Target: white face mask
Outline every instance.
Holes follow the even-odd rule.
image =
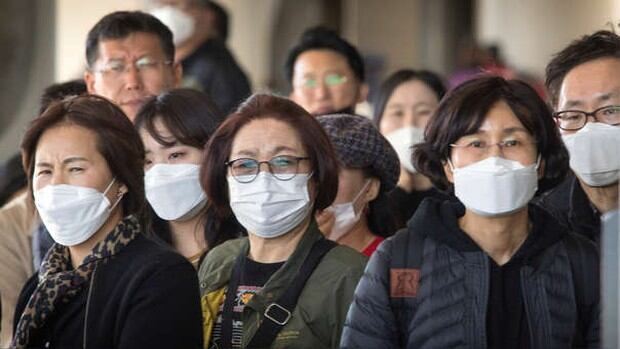
[[[336,241],[348,233],[353,226],[360,220],[363,209],[356,213],[354,206],[357,200],[361,197],[371,182],[370,178],[356,196],[352,201],[340,204],[334,204],[326,209],[335,215],[335,222],[328,236],[330,240]]]
[[[156,214],[162,219],[171,221],[178,220],[185,220],[193,218],[200,210],[195,208],[202,208],[206,202],[206,196],[200,185],[199,178],[200,166],[195,164],[156,164],[145,173],[145,185],[146,197]]]
[[[562,136],[570,155],[570,167],[580,179],[588,185],[593,187],[609,185],[618,181],[620,170],[620,127],[599,123],[588,122],[585,126],[576,133]]]
[[[311,208],[308,190],[308,181],[311,175],[301,173],[289,180],[284,181],[276,179],[270,172],[260,172],[252,182],[246,183],[240,183],[231,176],[227,178],[229,188],[230,204],[233,212],[240,224],[244,226],[250,233],[263,238],[274,238],[285,234],[300,224],[308,215]]]
[[[407,127],[401,128],[389,133],[385,136],[397,153],[400,163],[408,172],[413,173],[417,172],[412,162],[413,146],[423,142],[424,138],[424,130],[413,126],[409,126]]]
[[[467,208],[478,214],[486,216],[496,216],[511,213],[525,207],[537,191],[538,177],[537,171],[540,160],[539,156],[537,163],[527,166],[523,166],[517,161],[513,161],[498,157],[490,157],[483,160],[461,168],[454,168],[450,161],[447,161],[453,172],[455,195]]]
[[[195,27],[195,19],[176,7],[168,5],[154,9],[150,13],[168,27],[171,31],[173,35],[173,42],[175,46],[183,43],[193,35]]]
[[[86,241],[105,224],[111,212],[121,199],[121,195],[112,208],[108,199],[105,195],[115,181],[114,178],[103,193],[92,188],[70,185],[48,185],[41,189],[34,192],[35,203],[40,217],[55,242],[65,246],[73,246],[78,245]]]

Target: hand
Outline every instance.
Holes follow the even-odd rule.
[[[315,216],[316,221],[319,227],[319,229],[328,239],[335,222],[335,216],[333,212],[326,210],[322,210],[324,211],[317,212]]]

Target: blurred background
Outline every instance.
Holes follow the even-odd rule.
[[[289,93],[283,67],[288,50],[307,26],[322,24],[336,30],[359,49],[365,60],[371,92],[385,76],[400,68],[430,69],[449,77],[470,67],[490,65],[507,68],[533,83],[540,82],[544,75],[544,67],[552,55],[576,37],[604,28],[609,28],[620,20],[620,0],[302,0],[218,0],[230,15],[229,46],[251,81],[255,91],[271,91],[284,94]],[[0,161],[4,161],[17,150],[24,129],[38,109],[38,98],[44,88],[53,83],[81,77],[85,66],[84,45],[87,32],[103,15],[116,10],[148,9],[150,0],[1,0],[0,5],[0,89]]]

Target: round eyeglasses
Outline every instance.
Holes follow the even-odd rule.
[[[248,183],[253,181],[258,175],[260,171],[260,165],[265,162],[268,166],[269,171],[276,179],[284,181],[290,180],[297,175],[300,161],[309,159],[309,157],[300,157],[284,155],[273,157],[273,158],[267,161],[260,161],[250,158],[240,158],[225,162],[225,165],[230,168],[230,172],[234,179],[241,183]]]
[[[597,121],[603,123],[611,125],[620,125],[620,105],[611,105],[609,106],[601,107],[591,112],[587,112],[579,110],[566,110],[554,113],[554,116],[560,129],[570,131],[575,131],[581,129],[586,125],[588,117],[591,116]]]

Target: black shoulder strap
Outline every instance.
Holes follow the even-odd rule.
[[[590,272],[597,269],[595,264],[594,266],[595,259],[586,255],[587,251],[585,251],[573,234],[569,233],[565,239],[564,238],[573,278],[575,298],[576,299],[578,315],[578,325],[581,329],[585,326],[583,322],[587,320],[587,314],[589,306],[593,304],[597,292],[592,292],[592,287],[586,287],[586,285],[599,285],[598,274]]]
[[[425,239],[422,234],[410,233],[405,227],[395,234],[393,243],[393,247],[391,255],[389,288],[390,286],[390,304],[401,333],[400,339],[406,338],[406,329],[414,312],[409,312],[405,307],[405,300],[415,298],[414,296],[403,294],[397,294],[400,292],[395,292],[394,287],[398,287],[399,282],[398,278],[407,277],[411,277],[411,269],[417,269],[416,277],[419,277],[423,258],[424,244]],[[417,289],[419,280],[415,280]],[[407,343],[400,343],[403,348]]]
[[[287,324],[296,305],[300,295],[308,279],[325,254],[338,244],[328,239],[322,238],[315,242],[291,285],[277,301],[268,305],[264,313],[264,318],[249,344],[248,348],[260,348],[269,347],[274,340],[281,329]]]

